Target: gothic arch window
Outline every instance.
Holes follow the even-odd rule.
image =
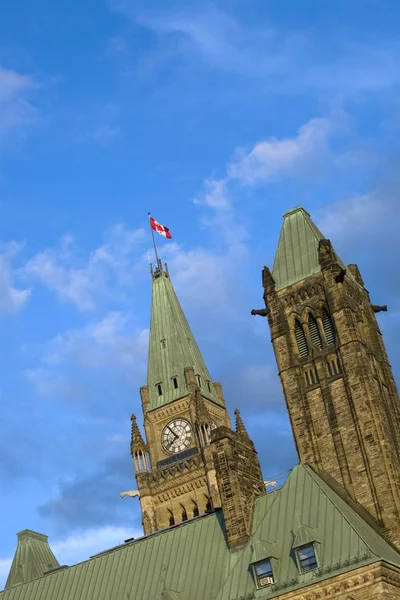
[[[297,318],[295,321],[295,325],[294,329],[297,346],[298,351],[300,358],[306,357],[308,354],[307,342],[303,328]]]
[[[172,511],[168,509],[169,526],[171,526],[175,525],[174,515],[173,515]]]
[[[335,334],[335,330],[332,318],[324,306],[322,312],[322,321],[325,335],[327,343],[327,345],[334,345],[336,336]]]
[[[182,515],[182,522],[187,521],[188,519],[187,512],[184,506],[181,503],[182,512],[181,517]]]
[[[193,507],[193,517],[195,517],[199,516],[199,511],[197,503],[192,500],[194,506]]]
[[[211,512],[212,510],[211,501],[209,497],[207,495],[206,498],[206,512]]]
[[[322,348],[322,340],[320,332],[318,326],[318,324],[314,316],[310,313],[308,317],[308,324],[310,335],[312,345],[318,347],[318,348]]]

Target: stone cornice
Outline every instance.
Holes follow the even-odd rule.
[[[264,595],[259,589],[253,597],[261,600],[279,597],[280,600],[344,600],[351,599],[351,594],[368,586],[384,582],[396,588],[400,589],[400,568],[382,561],[377,561],[366,566],[331,577],[322,581],[317,581],[302,588],[285,593],[276,594],[266,590]]]

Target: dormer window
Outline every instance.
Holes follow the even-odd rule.
[[[196,377],[198,386],[201,388],[202,387],[201,380],[201,376],[197,374]]]
[[[206,382],[207,384],[208,392],[211,392],[211,388],[210,381],[207,380]]]
[[[161,383],[157,383],[159,384],[156,384],[157,391],[159,396],[162,396],[163,394],[162,388],[162,384]]]
[[[296,549],[298,561],[301,572],[307,572],[315,569],[318,567],[318,563],[313,543],[302,546]]]
[[[178,389],[178,381],[176,376],[175,376],[171,378],[173,379],[172,380],[174,389]]]
[[[266,559],[253,564],[257,581],[258,588],[264,587],[270,585],[274,583],[274,579],[272,567],[270,559]]]

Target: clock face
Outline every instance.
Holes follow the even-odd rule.
[[[192,429],[190,423],[184,419],[175,419],[166,425],[162,433],[162,445],[167,452],[174,454],[184,451],[190,444],[192,439]]]

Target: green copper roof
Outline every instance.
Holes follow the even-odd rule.
[[[257,499],[253,519],[253,532],[249,543],[243,550],[239,559],[232,568],[216,600],[236,600],[250,596],[255,590],[254,576],[249,566],[255,559],[271,558],[276,583],[257,592],[255,597],[262,599],[274,598],[289,592],[380,560],[400,566],[400,554],[388,543],[341,497],[319,476],[310,468],[300,464],[291,473],[282,488]],[[315,550],[318,561],[318,569],[300,574],[293,550],[296,536],[304,543],[315,541]]]
[[[277,250],[274,262],[272,273],[276,286],[276,290],[282,289],[320,271],[318,252],[319,241],[325,238],[311,219],[309,214],[303,207],[297,207],[283,214],[284,220],[281,231]],[[345,267],[338,257],[339,263],[344,270]]]
[[[191,600],[214,600],[227,575],[229,563],[229,551],[226,545],[222,515],[220,512],[198,517],[182,524],[106,551],[80,564],[51,573],[24,585],[20,585],[0,593],[1,600]]]
[[[151,410],[185,396],[188,394],[184,373],[185,367],[194,367],[195,374],[200,376],[202,394],[216,403],[220,404],[212,384],[210,375],[173,288],[167,271],[159,268],[153,273],[152,294],[152,301],[147,380],[149,388],[150,399],[149,410]]]
[[[41,576],[28,583],[17,585],[0,593],[0,600],[122,600],[238,600],[255,597],[259,600],[267,600],[382,560],[400,567],[400,554],[339,494],[320,476],[307,466],[300,465],[292,471],[282,488],[260,497],[255,502],[252,533],[248,545],[230,552],[225,540],[225,530],[222,511],[202,516],[101,553],[82,563]],[[306,539],[315,538],[318,568],[307,573],[299,573],[293,549],[294,539],[299,529],[306,533]],[[271,558],[275,583],[257,591],[251,563],[264,558]]]
[[[18,538],[18,543],[17,548],[6,584],[7,589],[19,584],[28,582],[36,578],[41,576],[46,572],[59,566],[57,561],[48,544],[48,537],[42,534],[29,530],[23,530],[17,534]]]

